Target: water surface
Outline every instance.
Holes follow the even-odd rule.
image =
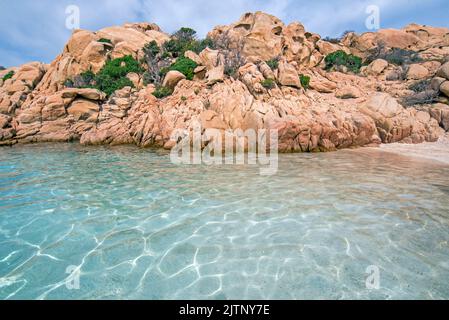
[[[0,148],[0,299],[449,299],[449,166],[369,149],[340,151],[336,153],[281,155],[278,174],[271,177],[259,176],[259,168],[250,166],[177,166],[170,163],[168,154],[131,147],[103,148],[64,144]],[[366,288],[367,269],[374,265],[380,270],[380,288],[372,291]],[[79,269],[79,289],[69,290],[70,286]]]

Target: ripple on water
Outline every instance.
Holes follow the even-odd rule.
[[[447,165],[419,161],[379,150],[353,150],[327,154],[299,155],[281,155],[279,173],[272,177],[261,177],[256,167],[238,166],[212,167],[171,165],[167,154],[130,147],[94,148],[75,145],[38,145],[0,150],[0,299],[124,299],[404,299],[449,299],[449,216],[448,179],[449,169]],[[366,290],[367,269],[370,265],[380,268],[380,290]],[[68,290],[65,281],[71,277],[68,266],[80,271],[80,290]]]

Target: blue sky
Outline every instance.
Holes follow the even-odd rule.
[[[234,23],[244,12],[261,10],[275,15],[287,23],[294,21],[301,21],[308,30],[326,36],[336,36],[347,30],[354,30],[358,32],[366,32],[365,21],[367,17],[365,11],[368,5],[379,5],[381,28],[400,28],[412,22],[429,25],[449,27],[449,0],[341,0],[335,1],[313,0],[227,0],[223,1],[203,0],[40,0],[1,0],[0,21],[0,65],[7,66],[19,65],[29,61],[37,61],[50,62],[61,52],[71,33],[65,26],[67,5],[77,5],[80,9],[80,25],[82,29],[95,30],[108,26],[120,25],[126,22],[137,22],[146,21],[158,23],[165,32],[172,32],[183,26],[189,26],[196,29],[202,37],[215,25]]]

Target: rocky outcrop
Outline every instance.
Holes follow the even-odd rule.
[[[297,22],[287,25],[271,15],[258,12],[245,14],[236,24],[214,28],[208,36],[217,41],[226,37],[229,50],[240,50],[245,62],[234,69],[235,73],[230,77],[222,50],[207,48],[198,54],[188,50],[184,56],[196,62],[193,81],[187,80],[185,75],[177,71],[168,71],[162,84],[174,91],[171,96],[161,99],[154,97],[155,85],[144,85],[141,74],[133,73],[127,75],[135,87],[126,87],[108,96],[96,89],[71,89],[65,87],[65,81],[87,70],[99,71],[107,59],[131,55],[140,60],[143,46],[152,41],[162,44],[170,38],[157,25],[145,23],[106,28],[96,32],[79,30],[74,33],[61,54],[49,65],[32,63],[16,68],[0,71],[0,78],[14,70],[13,78],[0,81],[0,144],[7,144],[56,141],[78,141],[86,145],[108,145],[133,144],[143,147],[172,148],[176,142],[171,140],[172,133],[179,129],[188,131],[199,122],[203,128],[214,128],[222,131],[276,129],[279,133],[279,147],[281,152],[306,152],[329,151],[345,148],[396,142],[419,143],[425,141],[435,141],[449,126],[448,103],[442,95],[449,95],[448,63],[442,64],[448,44],[448,29],[411,25],[402,30],[385,30],[361,35],[349,34],[338,44],[320,39],[319,35],[306,31],[303,25]],[[363,68],[360,74],[325,71],[323,61],[326,55],[339,50],[364,56],[379,43],[409,50],[418,50],[422,57],[431,57],[428,61],[416,62],[405,71],[379,58]],[[440,103],[406,108],[400,104],[402,98],[413,94],[409,87],[423,80],[428,81],[434,90],[441,92]],[[301,75],[310,77],[310,83],[301,83]]]
[[[239,21],[229,26],[219,26],[212,30],[208,35],[212,39],[220,40],[221,37],[225,36],[230,39],[230,48],[237,48],[241,46],[244,54],[248,58],[250,62],[254,62],[258,60],[266,61],[283,55],[289,62],[296,61],[300,64],[306,66],[316,66],[321,62],[324,57],[319,51],[318,41],[320,40],[320,36],[306,31],[302,23],[296,22],[286,25],[276,17],[260,12],[244,14]]]

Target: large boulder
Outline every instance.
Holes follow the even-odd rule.
[[[412,118],[398,102],[396,99],[385,93],[377,93],[370,97],[365,104],[360,107],[361,112],[371,117],[375,121],[378,131],[380,137],[384,143],[389,143],[398,142],[410,136],[413,130],[414,122]]]
[[[385,60],[381,59],[377,59],[375,60],[367,66],[366,73],[370,75],[379,75],[384,72],[384,70],[388,67],[389,63]]]
[[[73,99],[79,96],[80,97],[91,100],[100,101],[105,100],[106,98],[106,94],[96,89],[86,88],[69,88],[63,90],[59,92],[62,98],[66,98]]]
[[[198,64],[205,66],[206,66],[207,70],[210,70],[216,67],[220,64],[220,58],[219,51],[217,50],[213,50],[209,48],[205,48],[199,55],[201,63]]]
[[[409,68],[407,74],[407,79],[410,80],[421,80],[427,78],[429,75],[429,70],[423,66],[419,64],[411,64]]]
[[[175,70],[170,70],[166,75],[163,82],[163,86],[172,89],[174,89],[178,83],[182,80],[186,79],[186,76],[180,72]]]
[[[280,84],[286,86],[290,86],[298,88],[301,88],[301,84],[298,72],[294,66],[290,64],[285,61],[281,61],[279,64],[279,70],[278,79]]]
[[[206,76],[207,84],[211,86],[218,82],[222,82],[224,79],[224,67],[223,65],[219,65],[219,66],[213,68],[208,71],[207,70]]]
[[[445,104],[438,103],[433,105],[432,106],[429,111],[431,117],[435,119],[445,131],[449,131],[449,106]]]
[[[68,114],[73,116],[76,121],[85,120],[83,121],[93,122],[97,121],[100,109],[98,104],[93,101],[81,98],[74,101],[67,110]]]

